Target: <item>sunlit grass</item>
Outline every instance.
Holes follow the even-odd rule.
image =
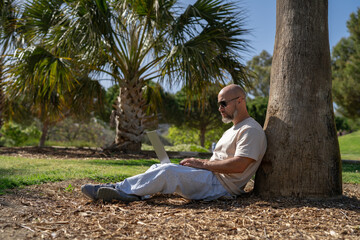
[[[74,179],[91,179],[100,182],[117,182],[131,176],[145,172],[152,164],[159,163],[158,160],[139,159],[133,160],[111,160],[89,159],[39,159],[8,156],[0,156],[0,195],[6,189],[30,185]],[[343,182],[348,183],[355,183],[360,184],[360,164],[351,164],[343,163]],[[171,162],[178,163],[179,159],[173,159]]]
[[[95,180],[101,182],[115,182],[120,181],[126,178],[146,171],[152,164],[159,163],[157,160],[105,160],[93,159],[89,160],[77,159],[39,159],[5,156],[0,156],[0,191],[5,189],[49,182],[61,181],[71,179],[82,179],[86,178]]]
[[[360,131],[357,131],[350,134],[345,135],[338,138],[340,147],[341,157],[342,159],[351,160],[360,160]]]
[[[342,174],[343,182],[346,183],[353,183],[360,184],[360,164],[355,164],[343,163],[342,166]]]

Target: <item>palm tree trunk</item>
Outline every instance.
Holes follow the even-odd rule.
[[[42,129],[42,133],[39,144],[39,147],[44,147],[45,145],[45,143],[49,127],[49,125],[47,121],[44,121],[43,124]]]
[[[4,95],[2,83],[3,83],[3,70],[4,66],[3,62],[3,58],[1,56],[0,61],[0,129],[2,128],[3,122],[3,110],[4,102]],[[1,134],[0,132],[0,136],[1,138]]]
[[[128,85],[123,84],[120,88],[120,92],[115,104],[113,113],[115,118],[116,130],[114,147],[118,150],[127,152],[140,151],[141,149],[141,141],[144,131],[144,124],[142,124],[146,121],[145,106],[146,102],[145,101],[142,94],[142,84],[133,84],[135,85],[127,84]],[[138,83],[142,80],[138,80],[137,83]]]
[[[264,127],[268,142],[268,147],[262,163],[256,175],[255,184],[255,191],[263,196],[277,197],[281,196],[304,197],[332,197],[342,195],[341,161],[338,142],[335,128],[331,89],[330,53],[328,35],[328,1],[305,0],[301,1],[285,0],[277,0],[277,10],[275,47],[271,72],[270,95],[267,113]]]

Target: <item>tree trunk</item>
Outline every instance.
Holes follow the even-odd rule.
[[[3,82],[4,78],[3,80],[4,74],[3,75],[4,65],[4,60],[2,56],[0,56],[0,129],[2,128],[3,122],[4,99]],[[1,134],[0,132],[0,136],[1,138]]]
[[[200,129],[200,143],[203,148],[205,145],[205,141],[206,127],[201,126]]]
[[[341,160],[335,127],[331,91],[331,74],[327,14],[328,0],[277,0],[276,37],[271,73],[270,90],[270,95],[266,119],[264,127],[268,142],[268,148],[261,165],[256,175],[255,186],[255,192],[263,196],[275,197],[280,196],[311,197],[321,198],[338,196],[342,194]]]
[[[42,133],[39,144],[39,147],[44,147],[45,145],[45,143],[48,131],[49,125],[47,121],[44,121],[43,124],[42,129]]]
[[[120,86],[120,92],[114,107],[115,109],[113,113],[115,118],[116,130],[114,147],[119,150],[124,151],[141,151],[141,142],[142,136],[144,132],[144,126],[143,124],[146,120],[145,107],[146,103],[143,97],[142,92],[143,84],[137,84],[132,86],[131,84]],[[137,83],[141,82],[138,79]]]

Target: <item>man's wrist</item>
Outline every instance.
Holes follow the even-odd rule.
[[[203,168],[207,170],[211,171],[212,166],[210,162],[211,161],[203,161]]]

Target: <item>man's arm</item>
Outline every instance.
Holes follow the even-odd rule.
[[[251,158],[236,156],[238,157],[235,157],[219,161],[210,161],[206,159],[190,158],[185,159],[180,162],[180,165],[204,169],[215,172],[222,173],[240,173],[244,172],[247,167],[252,163],[256,161],[255,160]]]

